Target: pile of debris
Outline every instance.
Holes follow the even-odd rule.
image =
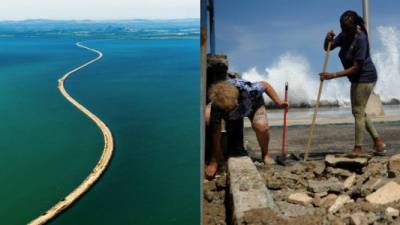
[[[227,191],[226,172],[224,172],[224,169],[221,169],[215,179],[209,181],[205,180],[203,183],[203,210],[202,217],[203,225],[223,225],[227,224],[226,209],[226,200]]]
[[[299,162],[291,166],[282,167],[278,165],[270,166],[256,165],[260,173],[264,178],[267,187],[271,192],[275,202],[279,209],[279,214],[283,220],[282,224],[298,223],[307,217],[307,224],[378,224],[400,224],[399,210],[400,206],[400,154],[389,157],[369,157],[351,158],[343,156],[327,155],[324,161]],[[270,222],[256,224],[271,224]]]

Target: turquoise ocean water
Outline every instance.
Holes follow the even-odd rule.
[[[57,79],[66,72],[94,57],[94,53],[74,46],[77,41],[103,52],[104,58],[72,75],[66,82],[66,88],[72,96],[101,118],[110,128],[114,136],[116,148],[110,166],[96,185],[73,206],[50,223],[53,224],[199,224],[199,193],[200,189],[199,152],[199,39],[127,40],[80,40],[69,38],[2,38],[0,42],[0,113],[2,120],[0,128],[0,200],[0,224],[26,224],[66,195],[84,179],[97,162],[103,148],[102,134],[93,123],[64,99],[57,89]]]

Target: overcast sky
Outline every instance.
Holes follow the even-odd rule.
[[[200,0],[78,0],[1,0],[0,7],[0,20],[47,19],[169,19],[192,18],[199,18],[200,14]]]

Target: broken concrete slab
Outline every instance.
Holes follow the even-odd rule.
[[[324,197],[328,195],[328,192],[326,191],[324,192],[322,192],[314,193],[314,197],[319,197],[320,198]]]
[[[348,177],[352,175],[352,172],[351,171],[339,168],[338,168],[329,167],[325,170],[329,173],[336,176],[344,177]]]
[[[382,186],[383,186],[384,180],[383,178],[378,177],[376,178],[370,179],[367,183],[366,185],[368,189],[373,191],[376,190]]]
[[[353,185],[355,182],[356,178],[356,174],[354,173],[346,179],[343,184],[345,190],[349,190]]]
[[[385,204],[399,200],[400,200],[400,185],[393,181],[390,181],[385,185],[366,197],[366,200],[371,203],[376,204]]]
[[[398,217],[399,215],[399,210],[395,209],[391,207],[387,207],[389,208],[386,208],[385,213],[386,216],[391,217]]]
[[[366,174],[364,174],[362,175],[357,177],[356,182],[350,189],[351,190],[347,191],[347,194],[351,196],[356,195],[360,195],[362,193],[361,190],[364,184],[369,178],[370,177]]]
[[[336,212],[341,208],[347,203],[354,202],[348,195],[340,195],[336,200],[334,204],[330,207],[328,211],[330,212],[328,213],[332,213],[332,214]]]
[[[301,175],[306,171],[306,167],[305,163],[301,162],[297,163],[288,168],[290,172],[294,174]]]
[[[325,158],[325,162],[330,166],[345,167],[349,168],[354,167],[362,167],[368,164],[368,158],[363,157],[353,158],[344,157],[344,156],[327,155]]]
[[[384,185],[388,182],[386,179],[379,177],[371,177],[361,188],[361,192],[362,196],[365,196],[375,191]]]
[[[295,181],[299,180],[299,176],[295,174],[293,174],[287,171],[280,171],[282,172],[278,172],[278,176],[281,177],[285,178],[286,179],[295,180]]]
[[[292,193],[294,194],[290,194],[288,198],[288,202],[296,204],[304,205],[305,206],[311,204],[311,202],[314,200],[306,193]]]
[[[289,225],[287,220],[283,218],[277,213],[269,208],[263,208],[259,209],[254,209],[246,211],[243,216],[240,222],[238,222],[234,221],[234,224],[243,225],[257,225],[276,224]]]
[[[357,212],[355,213],[354,213],[350,216],[352,224],[357,225],[362,225],[367,224],[366,218],[365,217],[365,213],[361,212]]]
[[[285,201],[277,201],[276,203],[278,206],[283,215],[283,216],[290,217],[294,217],[301,216],[309,214],[310,215],[314,212],[314,208],[312,207],[307,207],[302,205],[290,203]]]
[[[324,162],[318,161],[310,161],[309,163],[314,166],[313,170],[314,174],[318,176],[321,176],[324,172],[326,167]]]
[[[400,176],[400,154],[396,154],[398,155],[394,155],[389,159],[389,163],[388,165],[390,172],[394,173],[396,177],[397,176]]]
[[[327,197],[322,198],[320,202],[320,206],[324,208],[328,208],[332,206],[335,202],[337,198],[337,195],[333,194],[330,194],[326,196]]]
[[[283,180],[278,177],[274,176],[271,176],[266,178],[266,186],[270,189],[274,190],[278,190],[282,188],[284,186],[283,184]]]
[[[342,184],[337,178],[333,177],[332,177],[327,180],[320,181],[314,180],[309,180],[308,185],[308,189],[313,192],[315,193],[332,191],[333,192],[340,192],[344,190],[343,182]]]
[[[371,177],[372,176],[387,176],[388,170],[387,172],[388,166],[388,164],[387,160],[376,160],[376,158],[372,158],[368,163],[368,165],[362,169],[364,173],[369,173]]]
[[[255,166],[247,155],[241,157],[232,157],[228,159],[228,173],[230,189],[230,193],[232,198],[233,209],[233,213],[232,217],[234,222],[240,225],[243,218],[245,212],[257,209],[269,208],[273,210],[278,210],[269,191],[262,180],[261,176],[258,172]]]

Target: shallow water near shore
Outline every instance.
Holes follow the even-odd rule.
[[[68,92],[106,123],[114,134],[116,147],[110,166],[98,183],[73,206],[54,220],[51,224],[193,224],[199,221],[199,112],[198,108],[199,76],[198,39],[181,40],[118,40],[82,41],[86,46],[102,51],[104,58],[71,76],[65,83]],[[87,176],[98,160],[103,148],[102,135],[96,126],[62,97],[57,88],[57,79],[66,72],[95,57],[93,53],[75,46],[75,42],[83,40],[65,39],[21,39],[0,39],[2,49],[0,66],[0,110],[3,120],[0,133],[3,138],[0,147],[0,161],[3,168],[0,173],[0,198],[2,198],[0,224],[19,224],[26,223],[46,210],[71,191]]]

